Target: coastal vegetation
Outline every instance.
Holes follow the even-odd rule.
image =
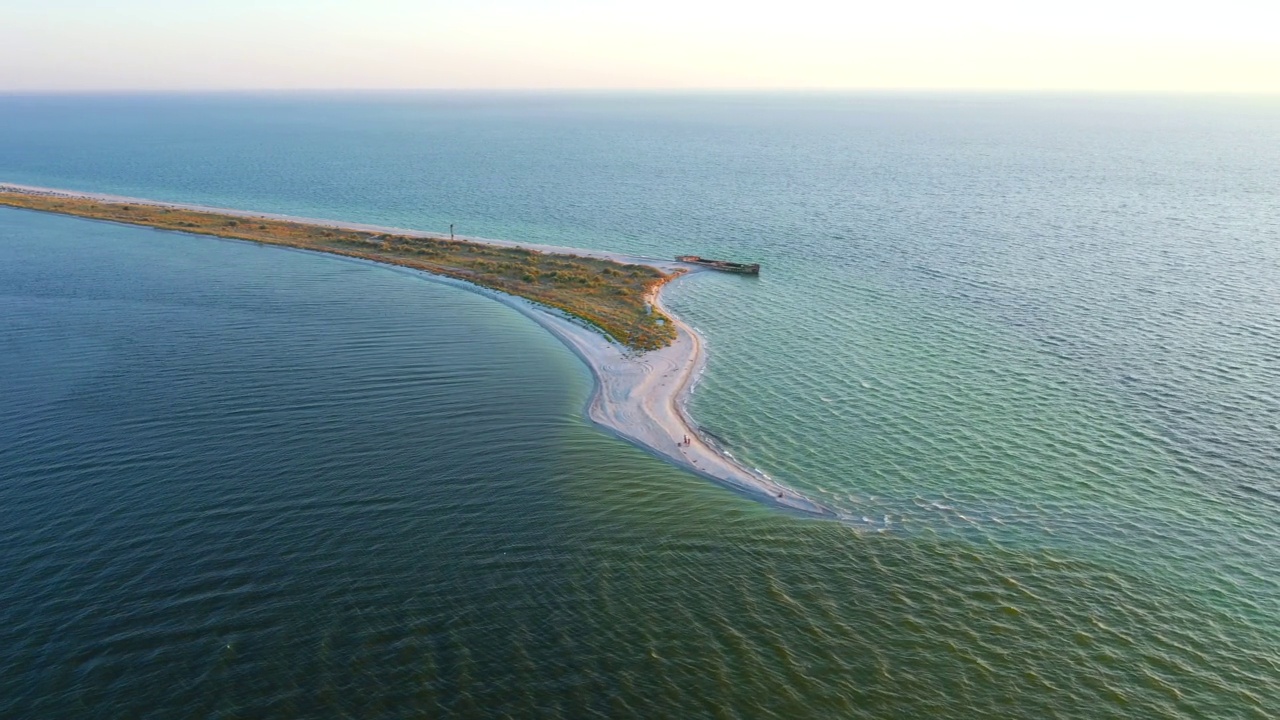
[[[0,191],[0,205],[311,250],[402,266],[450,277],[527,299],[561,311],[587,323],[618,342],[638,351],[665,347],[675,340],[675,324],[649,302],[658,288],[674,276],[651,266],[448,239],[367,232],[333,226],[260,217],[241,216],[140,203],[108,202],[91,198],[30,192]]]

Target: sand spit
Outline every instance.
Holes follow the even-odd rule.
[[[836,517],[829,509],[776,482],[764,474],[741,463],[714,446],[698,430],[685,410],[694,382],[706,363],[703,339],[662,304],[661,291],[651,300],[675,322],[678,336],[673,344],[659,350],[640,353],[612,341],[571,316],[512,295],[413,269],[415,274],[483,294],[513,307],[544,327],[576,353],[592,371],[596,384],[587,408],[587,416],[596,424],[658,456],[691,471],[773,505],[816,516]],[[157,201],[104,194],[0,183],[0,190],[212,212],[233,216],[275,219],[378,234],[392,233],[425,238],[447,237],[437,233]],[[678,262],[615,253],[458,236],[466,241],[650,265],[666,272],[685,271],[679,281],[706,269]],[[686,436],[692,441],[686,445],[681,442]]]

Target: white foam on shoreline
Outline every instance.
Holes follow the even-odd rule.
[[[688,416],[685,404],[706,364],[703,338],[662,304],[661,289],[652,302],[673,320],[677,333],[676,342],[662,349],[640,353],[614,342],[576,319],[525,299],[460,280],[387,263],[337,256],[346,259],[408,270],[423,277],[480,293],[510,306],[538,323],[569,347],[589,367],[596,382],[585,413],[592,422],[674,464],[769,503],[806,514],[835,517],[831,510],[740,462],[708,442]],[[0,190],[213,212],[232,216],[284,220],[320,226],[381,234],[391,233],[415,237],[448,239],[437,233],[158,201],[103,194],[0,183]],[[457,238],[471,242],[650,265],[668,273],[683,270],[686,274],[673,282],[678,282],[705,269],[682,263],[608,252],[465,237]]]

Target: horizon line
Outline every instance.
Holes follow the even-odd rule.
[[[514,87],[355,87],[201,88],[0,88],[0,95],[102,95],[149,94],[154,95],[347,93],[520,94],[823,94],[827,95],[858,94],[1049,95],[1167,96],[1280,97],[1280,90],[1136,89],[1060,88],[986,88],[916,87],[692,87],[561,87],[550,86],[534,88]]]

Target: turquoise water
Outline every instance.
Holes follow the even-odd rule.
[[[384,96],[3,97],[0,108],[0,180],[417,228],[662,255],[690,251],[764,263],[760,280],[703,274],[671,289],[672,305],[706,335],[712,359],[691,405],[696,419],[748,462],[861,520],[849,525],[791,518],[681,472],[588,426],[580,417],[590,378],[572,355],[524,318],[486,299],[395,271],[300,253],[13,211],[0,211],[0,502],[1,611],[0,714],[10,716],[335,715],[866,716],[1269,717],[1280,704],[1280,354],[1280,105],[1273,100],[1156,98],[405,95]]]

